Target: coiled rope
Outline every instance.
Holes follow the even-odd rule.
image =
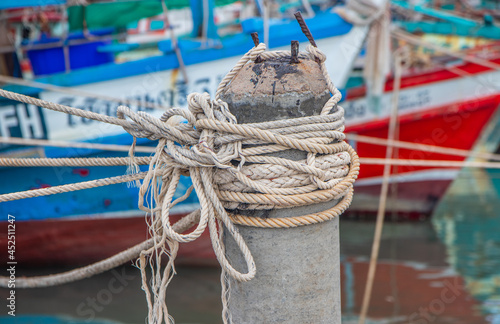
[[[359,159],[355,151],[345,142],[343,108],[337,105],[341,98],[340,92],[335,88],[326,71],[324,54],[314,46],[307,46],[307,53],[301,53],[298,58],[314,60],[318,63],[332,95],[322,109],[320,115],[273,122],[239,125],[220,95],[241,69],[250,61],[290,57],[290,51],[266,52],[265,44],[260,44],[246,53],[220,83],[213,100],[206,94],[189,94],[188,109],[171,109],[158,118],[120,106],[116,118],[53,103],[0,90],[2,96],[54,110],[121,126],[134,137],[145,137],[159,141],[154,154],[149,160],[149,168],[147,172],[100,180],[51,188],[46,192],[41,189],[15,196],[0,195],[0,201],[56,193],[115,182],[143,179],[139,194],[139,208],[150,215],[147,219],[153,244],[141,251],[138,262],[149,308],[148,323],[170,323],[165,300],[166,288],[174,272],[173,264],[179,244],[197,239],[208,226],[214,251],[223,271],[223,277],[228,275],[239,281],[249,281],[256,275],[256,267],[252,255],[235,224],[271,228],[296,227],[327,221],[341,214],[349,205],[352,199],[353,184],[359,172]],[[273,209],[308,205],[339,199],[336,206],[322,213],[286,218],[262,218],[231,214],[226,210],[247,209]],[[200,201],[199,219],[194,230],[186,234],[170,224],[170,209],[187,198],[194,188]],[[246,262],[246,272],[237,271],[226,258],[221,235],[223,229],[234,238]],[[307,153],[307,158],[300,162],[265,155],[290,149],[296,149]],[[194,185],[181,197],[173,200],[181,175],[189,175]],[[230,288],[223,285],[224,322],[228,317],[225,298]],[[162,271],[160,267],[162,255],[169,255],[168,266]],[[137,167],[133,144],[130,152],[132,165]],[[146,269],[149,264],[152,271],[148,288]],[[180,118],[184,123],[171,123]],[[107,162],[95,160],[93,165]]]

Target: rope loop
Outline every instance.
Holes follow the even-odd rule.
[[[324,63],[326,60],[326,55],[320,50],[316,47],[313,46],[309,44],[308,46],[307,44],[306,50],[312,59],[319,63],[320,64]]]

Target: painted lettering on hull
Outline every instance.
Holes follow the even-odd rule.
[[[47,139],[47,132],[42,108],[29,104],[9,102],[10,103],[0,107],[0,136],[5,137],[19,137],[24,138]]]

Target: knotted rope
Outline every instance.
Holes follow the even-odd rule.
[[[251,61],[276,59],[290,57],[290,51],[265,52],[265,44],[260,44],[246,53],[220,83],[213,101],[207,93],[188,95],[188,110],[175,108],[166,112],[159,119],[142,112],[135,112],[124,106],[118,107],[117,117],[109,117],[0,90],[2,96],[55,110],[122,126],[132,136],[160,140],[152,158],[136,160],[134,156],[135,143],[130,150],[131,166],[149,162],[149,171],[142,173],[113,178],[114,183],[144,178],[139,194],[139,208],[150,215],[147,219],[153,241],[141,252],[138,262],[149,308],[148,323],[170,322],[165,300],[166,288],[175,271],[173,263],[180,243],[189,242],[198,238],[208,226],[214,251],[223,271],[222,279],[229,275],[239,281],[249,281],[257,274],[253,257],[235,224],[272,228],[301,226],[327,221],[341,214],[349,205],[352,199],[352,188],[359,171],[359,159],[354,150],[345,142],[343,108],[337,105],[341,98],[340,92],[335,88],[326,71],[324,54],[314,46],[307,46],[307,53],[300,53],[298,58],[314,60],[318,63],[332,95],[322,109],[320,115],[293,119],[251,124],[239,124],[220,95],[245,64]],[[332,208],[321,213],[287,218],[262,218],[231,214],[226,210],[288,208],[330,201],[335,199],[341,200]],[[190,233],[184,234],[169,223],[170,209],[187,198],[194,188],[200,201],[199,221]],[[245,260],[246,272],[237,271],[226,258],[221,235],[223,228],[234,238]],[[52,187],[50,191],[33,190],[28,194],[9,196],[0,194],[0,201],[56,193],[107,184],[105,180],[96,180],[86,183]],[[294,161],[265,154],[295,149],[308,153],[305,160]],[[181,177],[188,175],[192,178],[193,186],[181,197],[172,201]],[[224,322],[228,319],[226,300],[229,290],[223,279]],[[161,272],[161,259],[164,254],[170,257],[167,267]],[[119,163],[123,160],[94,160],[92,164]],[[149,264],[152,270],[149,290],[146,268]],[[77,164],[81,161],[64,161]],[[63,162],[45,161],[54,164]]]
[[[139,198],[139,208],[150,214],[149,225],[155,243],[151,248],[142,252],[139,262],[149,307],[149,323],[168,322],[168,313],[165,304],[165,290],[174,270],[172,262],[178,249],[178,244],[192,241],[198,238],[208,226],[214,251],[224,273],[239,281],[249,281],[256,275],[256,267],[251,253],[235,224],[263,227],[294,227],[326,221],[341,214],[352,201],[352,187],[359,171],[358,157],[352,148],[345,142],[343,108],[337,105],[341,97],[340,93],[333,85],[324,67],[325,55],[315,47],[308,46],[306,54],[302,53],[300,57],[314,60],[318,62],[332,96],[323,107],[320,115],[280,121],[240,125],[219,96],[244,65],[258,57],[262,60],[290,57],[290,51],[265,52],[265,44],[260,44],[244,55],[218,86],[214,101],[208,94],[193,93],[188,96],[188,110],[173,109],[156,118],[142,112],[135,112],[123,106],[118,108],[118,118],[131,120],[132,127],[124,127],[132,136],[159,138],[159,142],[140,189]],[[226,210],[245,209],[271,209],[296,207],[334,200],[340,199],[339,203],[329,210],[320,213],[290,218],[262,218],[231,214]],[[171,208],[188,197],[194,187],[200,202],[200,219],[194,230],[187,234],[178,233],[173,229],[169,219]],[[237,271],[226,258],[218,222],[236,242],[246,263],[246,272]],[[307,153],[307,158],[301,162],[264,155],[290,149],[296,149]],[[182,175],[189,175],[194,185],[181,197],[172,201]],[[156,256],[156,264],[152,264],[151,292],[147,287],[145,269],[152,256]],[[160,265],[162,254],[170,255],[170,262],[161,274]],[[180,118],[185,122],[172,126],[172,120]],[[223,287],[224,295],[228,287]]]

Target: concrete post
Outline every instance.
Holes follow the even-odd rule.
[[[339,247],[339,224],[337,219],[319,224],[286,229],[269,229],[241,226],[237,226],[256,260],[257,276],[249,282],[240,282],[230,279],[231,290],[229,302],[229,310],[234,324],[265,324],[285,323],[290,324],[321,323],[336,324],[341,322],[340,295]],[[228,103],[230,111],[237,117],[239,123],[251,123],[269,121],[314,115],[318,115],[321,109],[330,96],[326,83],[317,63],[311,60],[301,59],[299,63],[290,63],[290,58],[248,64],[242,69],[225,91],[221,98]],[[247,216],[268,217],[293,217],[323,211],[335,205],[337,201],[303,207],[266,211],[246,210],[237,212]],[[225,235],[226,255],[237,270],[246,271],[245,263],[236,244],[230,235]],[[305,153],[293,149],[273,155],[295,160],[306,159]]]

